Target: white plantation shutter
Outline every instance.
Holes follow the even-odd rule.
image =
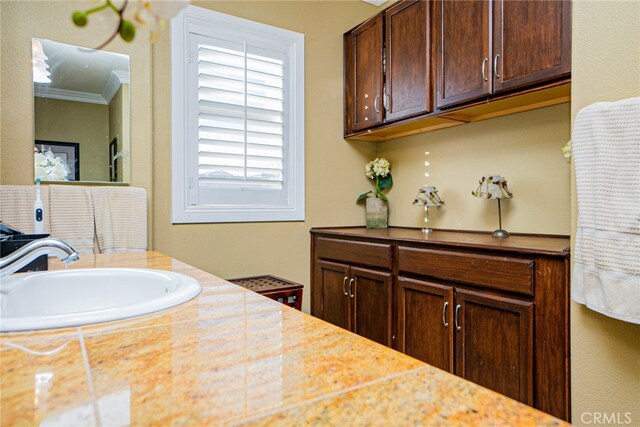
[[[283,57],[281,53],[203,36],[192,35],[197,38],[198,102],[199,180],[213,182],[233,180],[242,181],[244,186],[269,184],[275,188],[281,188],[283,180],[283,159],[284,137],[283,133],[284,91],[283,84],[284,68]]]
[[[174,133],[174,149],[177,139],[184,138],[183,149],[174,150],[174,169],[180,169],[184,179],[174,179],[174,194],[180,192],[174,203],[174,222],[214,222],[304,220],[304,151],[303,76],[303,39],[301,35],[209,11],[203,13],[213,19],[210,26],[203,26],[202,16],[191,25],[187,16],[200,8],[189,7],[182,23],[183,41],[187,51],[183,53],[183,78],[173,69],[173,91],[177,85],[185,91],[184,112],[178,111],[180,106],[173,103],[174,115],[184,118],[184,129]],[[172,37],[176,31],[174,18]]]

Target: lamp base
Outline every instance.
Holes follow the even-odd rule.
[[[510,236],[509,232],[505,230],[501,229],[497,229],[499,230],[495,230],[492,234],[492,237],[501,238],[505,238]]]
[[[430,228],[422,228],[421,231],[425,234],[433,232],[434,230]]]

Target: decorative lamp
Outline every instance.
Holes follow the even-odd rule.
[[[424,185],[419,191],[415,199],[412,204],[416,206],[424,206],[425,214],[425,226],[422,230],[423,233],[429,233],[433,231],[433,230],[429,228],[429,206],[440,206],[445,204],[443,200],[441,200],[437,193],[438,193],[437,187],[429,186]]]
[[[474,191],[472,193],[475,197],[487,199],[497,199],[498,203],[499,219],[499,229],[494,231],[492,234],[493,237],[502,238],[509,237],[509,234],[506,230],[502,229],[501,216],[501,199],[508,199],[512,198],[512,193],[507,189],[507,179],[499,175],[485,175],[480,179],[478,188]]]

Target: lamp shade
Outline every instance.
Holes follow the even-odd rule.
[[[492,199],[508,199],[513,197],[512,193],[508,190],[506,178],[499,175],[485,175],[480,179],[478,188],[474,191],[472,191],[472,195],[479,198]]]
[[[437,193],[438,193],[437,187],[429,186],[423,186],[419,191],[412,205],[421,206],[438,206],[446,204],[441,200]]]

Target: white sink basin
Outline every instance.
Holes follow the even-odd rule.
[[[0,284],[0,332],[21,331],[76,326],[122,319],[143,315],[172,307],[190,300],[200,293],[202,286],[194,279],[179,273],[151,269],[97,268],[16,274],[3,278]]]

